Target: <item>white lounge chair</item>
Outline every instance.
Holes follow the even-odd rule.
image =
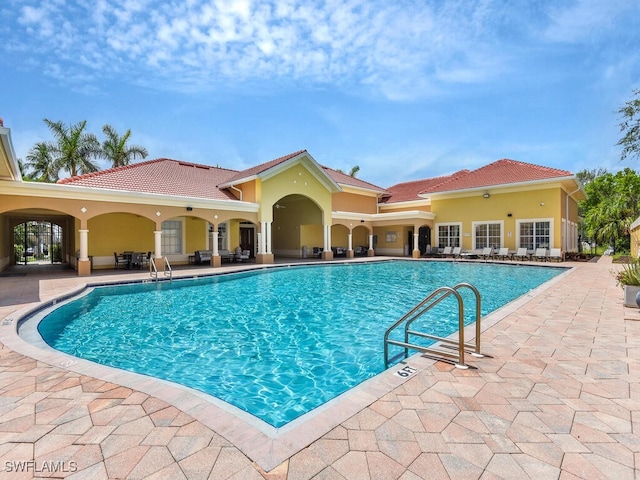
[[[547,249],[545,248],[537,248],[535,252],[534,257],[536,260],[547,261]]]
[[[481,254],[480,254],[483,259],[486,260],[490,259],[493,255],[493,249],[490,247],[487,247],[483,248],[483,249]]]
[[[528,256],[527,248],[518,248],[516,253],[514,256],[516,259],[527,260],[529,259],[529,254]]]
[[[508,247],[504,247],[500,248],[497,254],[495,254],[495,257],[505,260],[510,256]]]
[[[454,258],[458,258],[461,256],[462,252],[462,248],[460,247],[454,247],[452,251],[452,257]]]
[[[563,261],[563,256],[560,248],[551,248],[549,254],[549,258],[548,256],[549,261],[553,260],[557,260],[558,262]]]
[[[446,257],[452,255],[452,247],[450,246],[445,246],[441,254],[442,256]]]

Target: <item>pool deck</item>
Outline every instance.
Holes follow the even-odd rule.
[[[356,409],[327,430],[318,426],[317,435],[292,429],[281,443],[268,443],[272,452],[249,459],[241,430],[244,426],[218,410],[212,422],[198,420],[207,414],[194,406],[193,397],[149,394],[151,379],[136,386],[113,381],[116,377],[96,367],[96,376],[69,363],[65,369],[58,358],[18,353],[32,351],[11,337],[17,315],[41,303],[66,294],[90,282],[105,282],[148,277],[143,273],[107,272],[79,279],[74,272],[25,267],[0,274],[0,338],[4,339],[0,354],[0,478],[63,477],[73,479],[155,478],[162,479],[403,479],[491,479],[495,478],[640,479],[640,310],[623,307],[621,288],[616,286],[610,257],[602,257],[598,263],[565,263],[573,269],[546,288],[539,289],[506,308],[487,327],[482,336],[483,352],[492,356],[468,361],[478,369],[461,370],[445,363],[413,357],[408,362],[419,371],[396,385],[390,379],[382,389],[371,388],[347,408]],[[208,273],[215,269],[190,269],[176,274]],[[310,420],[310,430],[322,418],[321,414]]]

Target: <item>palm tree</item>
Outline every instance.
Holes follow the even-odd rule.
[[[131,131],[127,130],[124,135],[120,136],[111,125],[103,125],[103,132],[106,137],[102,145],[102,155],[111,162],[113,168],[127,165],[138,157],[142,159],[147,158],[148,152],[144,147],[136,145],[127,146],[127,142],[131,135]]]
[[[357,166],[352,167],[349,172],[348,175],[351,177],[355,178],[360,169],[360,167],[356,165]],[[340,169],[336,169],[336,171],[344,174],[346,173],[344,171]]]
[[[48,119],[43,119],[52,132],[57,143],[47,144],[47,147],[54,156],[56,169],[65,169],[73,176],[97,171],[98,167],[91,160],[99,156],[101,152],[99,141],[94,134],[84,132],[86,125],[86,120],[77,123],[68,127],[61,121],[55,122]]]
[[[58,169],[56,166],[56,162],[52,155],[52,149],[49,144],[42,142],[38,142],[30,149],[23,167],[31,169],[27,174],[26,169],[23,173],[25,179],[41,182],[55,183],[58,179]]]

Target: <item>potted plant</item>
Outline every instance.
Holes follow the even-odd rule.
[[[624,264],[621,270],[613,272],[617,282],[617,284],[623,286],[624,296],[624,305],[628,307],[640,307],[640,264],[637,259],[631,263]]]

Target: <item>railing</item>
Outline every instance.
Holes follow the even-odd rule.
[[[165,279],[168,275],[171,282],[172,279],[172,269],[168,260],[167,257],[163,257],[163,272]],[[156,265],[154,259],[150,259],[149,266],[150,272],[150,276],[156,280],[154,281],[158,281],[158,270]]]
[[[384,346],[385,368],[388,368],[390,362],[389,355],[389,345],[404,347],[404,358],[406,358],[410,349],[454,360],[456,367],[465,369],[469,367],[465,363],[465,349],[469,349],[472,355],[478,357],[485,356],[480,351],[481,325],[481,300],[479,291],[472,285],[467,283],[461,283],[453,287],[440,287],[430,294],[410,311],[387,329],[384,338]],[[457,301],[458,307],[458,340],[445,338],[409,329],[411,324],[425,313],[445,299],[453,295]],[[475,343],[464,343],[464,301],[458,290],[468,288],[472,290],[475,296],[476,309],[475,318]],[[445,347],[452,345],[456,347],[457,353],[451,352],[451,347],[447,350],[435,347],[427,347],[408,342],[410,335],[438,341]],[[404,342],[388,338],[390,334],[404,323]]]

